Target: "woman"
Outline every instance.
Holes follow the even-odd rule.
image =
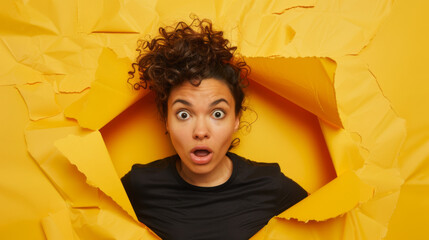
[[[160,36],[142,44],[137,63],[143,84],[148,84],[155,93],[158,109],[177,154],[145,165],[137,164],[121,179],[139,220],[164,239],[248,239],[261,229],[274,216],[282,212],[307,196],[306,191],[293,181],[282,174],[277,163],[259,163],[248,160],[228,151],[233,145],[233,133],[238,130],[244,96],[242,87],[247,75],[247,65],[233,56],[236,48],[229,46],[229,41],[223,38],[223,32],[213,30],[211,21],[195,19],[191,25],[181,22],[174,28],[160,28]]]

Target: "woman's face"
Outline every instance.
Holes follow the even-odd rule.
[[[239,118],[235,113],[235,101],[227,85],[222,81],[213,78],[203,79],[199,86],[195,87],[187,81],[180,85],[172,89],[168,101],[168,111],[166,127],[170,135],[171,141],[181,160],[182,167],[195,174],[210,174],[214,172],[227,161],[226,153],[231,143],[233,133],[238,129],[239,123]]]

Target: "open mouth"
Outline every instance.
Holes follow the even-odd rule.
[[[195,153],[194,154],[198,157],[203,157],[208,155],[211,153],[207,150],[197,150],[193,152]]]
[[[211,150],[207,147],[202,147],[202,146],[200,147],[196,147],[191,150],[191,160],[196,164],[200,164],[198,165],[205,164],[206,164],[210,162],[212,158],[213,154]]]

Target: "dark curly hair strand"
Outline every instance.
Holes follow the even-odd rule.
[[[164,122],[167,117],[167,101],[172,88],[176,86],[181,85],[184,81],[188,81],[195,86],[199,86],[202,80],[208,78],[214,78],[225,82],[229,88],[235,100],[235,113],[240,114],[243,108],[244,94],[243,89],[248,83],[247,76],[251,70],[243,59],[234,56],[237,47],[231,46],[229,41],[223,37],[223,32],[214,30],[211,21],[206,19],[200,20],[195,17],[190,25],[180,21],[175,27],[169,27],[159,28],[159,36],[151,40],[145,41],[139,41],[137,63],[132,64],[134,71],[129,72],[131,78],[134,77],[135,69],[138,65],[138,70],[140,74],[140,83],[133,86],[137,88],[149,86],[156,94],[156,100],[159,112]]]

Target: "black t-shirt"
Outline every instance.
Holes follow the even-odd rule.
[[[231,177],[223,184],[213,187],[200,187],[189,184],[181,178],[176,169],[176,161],[180,161],[179,155],[175,155],[143,165],[135,164],[130,172],[121,179],[133,207],[139,220],[151,229],[163,239],[184,239],[188,240],[201,239],[232,239],[237,240],[250,238],[266,225],[268,221],[307,196],[307,192],[295,182],[282,174],[277,163],[259,163],[245,159],[233,153],[228,152],[227,155],[233,163],[233,171]]]

